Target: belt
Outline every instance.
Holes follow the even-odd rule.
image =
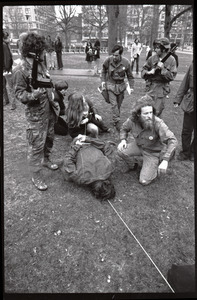
[[[124,82],[124,80],[114,80],[113,82],[109,82],[115,84],[120,84]]]

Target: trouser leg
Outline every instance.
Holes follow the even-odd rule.
[[[104,123],[101,119],[101,121],[97,120],[93,117],[92,117],[90,122],[94,124],[103,131],[104,131],[104,132],[108,130],[108,128]]]
[[[142,168],[140,172],[140,176],[139,181],[141,184],[146,185],[150,184],[157,176],[157,172],[159,163],[159,157],[153,155],[147,152],[143,151],[143,161]]]
[[[7,76],[6,74],[7,85],[7,89],[9,97],[9,99],[11,103],[12,107],[10,108],[15,109],[16,107],[16,103],[14,91],[13,82],[13,76],[12,74],[8,74]]]
[[[136,59],[132,60],[131,65],[131,69],[133,72],[134,62],[135,60]]]
[[[183,123],[182,134],[181,133],[182,141],[182,147],[183,151],[182,151],[184,155],[189,157],[192,152],[193,154],[194,150],[194,138],[192,142],[192,133],[194,129],[194,112],[190,113],[184,113]]]
[[[112,115],[112,119],[114,124],[115,125],[120,123],[120,107],[122,103],[124,96],[124,92],[118,95],[115,95],[112,91],[108,91],[109,96],[109,100],[111,104]]]
[[[33,173],[39,172],[42,168],[42,161],[44,154],[44,148],[46,139],[48,123],[48,120],[45,120],[45,121],[41,123],[31,124],[27,130],[27,159],[29,167],[30,172]]]
[[[139,55],[137,55],[136,60],[136,73],[140,72],[139,71]]]
[[[6,85],[7,85],[6,79],[4,75],[3,78],[3,104],[5,105],[9,103],[9,99]]]
[[[44,147],[44,159],[49,159],[49,155],[50,156],[53,145],[54,139],[54,132],[55,118],[54,113],[51,112],[51,114],[49,118],[47,130],[46,137],[46,139]]]
[[[121,151],[119,150],[117,150],[117,154],[125,161],[129,168],[133,168],[137,160],[136,161],[136,156],[142,156],[142,153],[140,149],[137,145],[135,141],[136,140],[132,140],[128,145],[127,143],[127,147]]]
[[[155,101],[154,105],[156,112],[156,116],[161,117],[161,115],[165,107],[164,104],[164,97],[158,97]]]

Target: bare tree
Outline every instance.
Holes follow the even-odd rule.
[[[21,25],[21,16],[18,12],[18,8],[19,9],[17,6],[14,6],[10,7],[4,7],[3,9],[3,13],[5,22],[7,22],[5,15],[7,15],[7,16],[10,21],[8,21],[9,23],[9,28],[12,27],[12,31],[14,36],[17,37],[21,34],[20,33],[27,30],[27,23],[25,20]]]
[[[57,12],[56,17],[55,16],[57,26],[59,27],[62,33],[64,33],[65,39],[65,46],[67,47],[69,46],[70,38],[72,33],[76,33],[80,28],[76,22],[76,12],[77,6],[75,5],[59,5],[58,8]]]
[[[107,27],[108,22],[107,15],[106,6],[104,5],[83,5],[82,8],[84,24],[84,29],[87,31],[89,31],[89,38],[91,38],[91,31],[92,33],[93,29],[97,29],[98,33],[98,38],[101,44],[101,39],[103,30]]]
[[[183,9],[178,13],[174,16],[172,18],[172,5],[166,5],[165,8],[165,19],[164,32],[164,36],[168,38],[169,38],[170,35],[170,31],[172,27],[172,25],[180,16],[184,14],[190,10],[192,10],[192,6],[191,5],[187,6],[183,6]]]
[[[108,23],[108,53],[111,54],[111,51],[114,45],[117,44],[118,33],[117,31],[118,21],[119,9],[119,5],[107,5]]]

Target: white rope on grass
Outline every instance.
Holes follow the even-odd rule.
[[[175,293],[175,292],[169,283],[159,269],[151,258],[150,256],[138,240],[132,232],[128,226],[122,218],[114,207],[109,200],[107,200],[110,205],[119,217],[126,227],[131,234],[137,242],[147,256],[155,267],[164,280],[167,284],[173,293]]]

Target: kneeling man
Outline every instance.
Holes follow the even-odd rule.
[[[118,146],[118,154],[128,165],[130,169],[135,169],[136,165],[136,156],[142,156],[143,160],[142,168],[140,174],[139,182],[143,185],[148,185],[159,175],[163,173],[165,174],[167,170],[169,161],[171,160],[174,155],[177,144],[177,140],[173,133],[169,129],[162,119],[158,118],[155,114],[154,102],[150,96],[146,95],[137,100],[131,113],[131,116],[124,122],[120,131],[120,138],[121,142]],[[128,134],[130,131],[133,137],[132,142],[127,143]]]

